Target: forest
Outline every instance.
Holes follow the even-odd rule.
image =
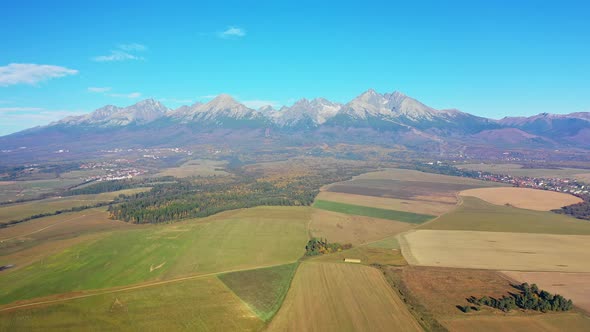
[[[341,167],[336,169],[324,170],[314,173],[297,173],[293,175],[285,174],[279,177],[265,177],[261,174],[242,172],[236,177],[221,177],[177,179],[173,182],[160,183],[153,186],[151,191],[128,196],[126,201],[120,204],[111,205],[108,210],[111,218],[133,223],[163,223],[188,218],[204,217],[228,210],[268,205],[279,206],[307,206],[311,205],[322,186],[331,183],[346,180],[365,171],[362,169]]]

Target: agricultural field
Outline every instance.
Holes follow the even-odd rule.
[[[281,308],[269,326],[268,331],[381,331],[390,329],[395,326],[397,330],[409,331],[422,331],[421,327],[408,310],[405,305],[385,280],[382,274],[379,270],[366,266],[335,263],[314,263],[310,262],[301,264],[292,283],[292,286]]]
[[[222,274],[217,277],[233,292],[261,319],[266,322],[272,318],[281,306],[289,288],[298,265],[298,263],[277,266]]]
[[[344,263],[345,258],[354,259],[359,259],[361,265],[370,265],[374,264],[394,266],[405,266],[407,263],[400,250],[385,248],[381,248],[365,246],[359,246],[345,251],[333,253],[328,255],[323,255],[311,258],[310,261],[319,262],[328,262],[335,263],[348,264],[350,263]]]
[[[346,243],[352,243],[354,246],[365,243],[379,240],[405,231],[413,227],[412,224],[390,220],[333,212],[319,209],[313,209],[311,222],[309,226],[309,231],[313,237],[324,238],[331,242]]]
[[[433,221],[418,226],[419,229],[479,231],[498,232],[535,233],[574,235],[590,235],[590,222],[577,219],[563,215],[547,212],[522,209],[506,206],[502,206],[491,204],[474,197],[462,197],[462,203],[453,211],[440,217]]]
[[[495,205],[509,205],[517,208],[541,211],[549,211],[584,201],[580,198],[569,194],[551,191],[526,188],[503,187],[501,188],[481,188],[462,191],[460,195],[475,197]]]
[[[157,176],[173,176],[178,178],[193,177],[223,176],[230,175],[224,170],[228,162],[214,160],[200,159],[195,160],[191,160],[178,167],[167,168],[156,175]]]
[[[470,170],[488,172],[498,174],[502,174],[514,176],[543,177],[561,177],[577,179],[583,181],[590,178],[590,170],[586,169],[568,168],[552,168],[548,169],[540,168],[523,168],[523,165],[517,164],[463,164],[459,165],[455,165],[459,168]]]
[[[463,231],[413,230],[403,234],[399,238],[404,257],[412,265],[502,270],[537,271],[586,272],[590,272],[590,262],[586,258],[590,249],[590,236],[584,235],[565,235],[489,232]]]
[[[129,290],[107,291],[82,298],[8,311],[0,309],[0,331],[54,331],[73,330],[96,331],[126,331],[130,329],[148,331],[181,330],[214,331],[260,331],[265,324],[240,299],[215,276],[201,278],[158,285],[150,285]]]
[[[556,314],[550,313],[548,314],[541,314],[526,316],[511,316],[507,315],[497,316],[486,316],[482,315],[467,317],[442,319],[441,323],[451,331],[472,331],[493,332],[504,331],[509,332],[532,331],[557,332],[562,331],[582,332],[590,330],[590,318],[578,313],[562,313]]]
[[[385,219],[398,221],[407,223],[420,224],[435,217],[435,216],[418,214],[408,212],[391,210],[356,205],[318,200],[316,200],[313,205],[316,208],[341,213],[364,216],[375,218]]]
[[[81,180],[77,179],[48,179],[46,180],[6,181],[0,182],[0,202],[7,202],[22,199],[31,199],[39,196],[43,194],[53,193],[55,190],[64,189],[81,183]]]
[[[92,242],[79,244],[61,252],[44,258],[21,269],[4,271],[0,276],[0,283],[12,285],[0,299],[1,304],[60,293],[129,285],[142,282],[257,268],[294,262],[303,255],[308,237],[306,226],[310,218],[310,209],[305,207],[260,207],[251,209],[230,211],[205,218],[166,225],[120,230]]]
[[[513,280],[520,282],[536,283],[541,288],[550,292],[560,294],[573,300],[575,306],[584,310],[590,314],[590,273],[573,273],[551,272],[533,272],[511,271],[504,271],[503,274]]]
[[[456,207],[455,203],[449,203],[429,201],[406,200],[402,199],[359,195],[350,194],[335,192],[323,191],[319,193],[316,199],[319,200],[358,205],[376,208],[395,210],[420,214],[433,215],[437,216],[448,212]]]
[[[121,194],[126,195],[130,195],[149,190],[149,188],[136,188],[91,195],[82,195],[52,198],[22,203],[0,206],[0,224],[25,218],[31,216],[44,213],[51,213],[56,211],[70,209],[76,207],[89,206],[104,202],[110,202]]]

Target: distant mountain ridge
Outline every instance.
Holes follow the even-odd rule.
[[[214,143],[229,139],[231,133],[243,135],[243,142],[263,137],[275,137],[291,144],[309,144],[325,142],[373,143],[387,145],[402,145],[410,149],[443,151],[449,146],[492,146],[504,148],[545,148],[550,149],[567,147],[590,149],[590,113],[550,114],[544,113],[529,117],[508,117],[498,120],[481,117],[454,109],[438,110],[400,92],[380,93],[370,89],[343,105],[323,98],[301,99],[291,105],[275,109],[269,105],[256,110],[248,107],[226,94],[220,95],[206,103],[197,103],[172,110],[156,100],[148,99],[127,107],[108,105],[84,115],[69,117],[42,127],[34,128],[0,138],[0,147],[4,149],[33,145],[43,150],[44,145],[61,146],[84,145],[84,140],[92,138],[95,146],[101,143],[147,145],[188,144],[198,140]],[[52,141],[47,143],[44,137],[52,137]]]

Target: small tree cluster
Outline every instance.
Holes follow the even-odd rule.
[[[528,310],[534,310],[543,312],[552,311],[569,311],[573,306],[571,299],[567,299],[558,294],[554,295],[544,290],[540,290],[536,284],[529,285],[528,283],[515,286],[521,292],[510,296],[503,296],[498,299],[486,296],[478,299],[474,297],[468,299],[469,302],[478,306],[486,305],[506,312],[518,308]],[[462,311],[467,312],[461,307]]]
[[[326,239],[317,238],[313,238],[308,241],[306,248],[306,256],[314,256],[336,252],[352,248],[352,244],[329,243]]]

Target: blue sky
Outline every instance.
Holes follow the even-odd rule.
[[[401,91],[435,108],[457,108],[477,115],[498,118],[508,115],[530,115],[542,112],[565,113],[590,110],[590,4],[586,1],[380,1],[218,1],[212,2],[136,1],[13,1],[4,0],[0,7],[0,136],[73,114],[89,112],[106,104],[126,106],[146,98],[156,98],[171,108],[209,99],[213,94],[228,93],[251,106],[269,103],[279,106],[301,98],[323,97],[345,103],[370,87],[382,92]]]

